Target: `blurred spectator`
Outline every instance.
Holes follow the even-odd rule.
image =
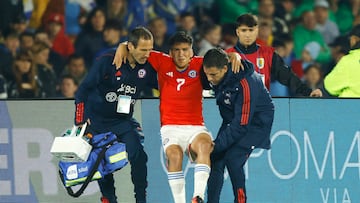
[[[84,60],[82,56],[75,54],[74,54],[69,57],[67,65],[62,75],[70,75],[75,80],[77,84],[81,84],[82,81],[85,77],[87,73],[87,69],[86,69]]]
[[[200,34],[202,39],[201,40],[199,44],[199,50],[198,55],[200,56],[204,56],[207,51],[213,48],[215,48],[219,46],[221,39],[221,26],[213,23],[211,22],[205,22],[201,27]]]
[[[99,57],[100,56],[106,52],[109,48],[113,48],[117,46],[120,43],[121,35],[123,29],[120,21],[115,19],[109,19],[108,21],[107,19],[105,26],[104,25],[103,38],[103,45],[98,52],[95,53],[95,58]]]
[[[330,0],[330,6],[331,10],[334,14],[335,15],[336,23],[337,24],[341,34],[345,34],[349,32],[351,30],[353,21],[355,16],[357,16],[358,8],[356,8],[358,5],[359,1],[357,0]],[[355,12],[350,12],[353,11]]]
[[[2,73],[4,77],[8,80],[13,80],[13,74],[12,67],[13,61],[17,54],[19,47],[19,40],[18,35],[15,31],[6,33],[4,37],[5,37],[4,42],[3,44],[0,44],[0,74]]]
[[[235,46],[237,42],[238,38],[236,33],[237,25],[234,23],[226,23],[222,25],[222,39],[220,43],[220,47],[224,49],[227,49]]]
[[[258,7],[258,1],[248,0],[215,0],[215,5],[218,9],[218,10],[220,17],[220,23],[231,23],[235,21],[239,15],[246,13],[257,13]]]
[[[65,22],[64,21],[64,16],[61,14],[52,13],[46,21],[45,24],[46,29],[49,35],[49,39],[51,40],[52,45],[51,49],[58,53],[59,54],[63,57],[66,58],[73,53],[74,53],[74,47],[69,37],[65,34],[64,27]]]
[[[29,23],[29,28],[33,30],[39,29],[42,24],[42,17],[45,11],[50,0],[32,0],[33,5],[33,9],[31,15]]]
[[[275,97],[288,97],[289,95],[289,88],[286,86],[282,84],[273,78],[271,78],[270,89],[269,91],[272,96]],[[284,59],[287,55],[287,49],[286,45],[284,41],[280,39],[274,39],[272,45],[279,56]],[[287,68],[289,68],[288,66]]]
[[[292,62],[293,61],[295,60],[294,45],[293,39],[291,34],[289,33],[290,34],[285,34],[279,37],[278,39],[285,43],[285,54],[283,58],[284,61],[286,65],[290,66]]]
[[[107,0],[107,10],[106,8],[107,19],[116,19],[121,21],[124,22],[125,17],[127,13],[127,6],[128,4],[126,0]]]
[[[123,29],[120,21],[115,19],[111,19],[107,21],[104,27],[103,35],[105,44],[105,49],[106,49],[117,46],[120,42],[121,34]]]
[[[47,5],[46,9],[43,14],[42,17],[42,27],[45,27],[46,23],[47,25],[47,20],[54,14],[61,14],[63,17],[65,14],[65,0],[50,0]]]
[[[155,3],[154,0],[130,0],[132,1],[127,1],[127,11],[126,16],[124,21],[125,27],[129,30],[131,30],[138,26],[146,26],[149,20],[155,17],[156,15],[154,11],[154,7]],[[157,0],[158,3],[161,0]]]
[[[19,41],[19,36],[16,32],[12,31],[8,33],[6,33],[4,37],[5,37],[4,44],[0,46],[0,51],[7,53],[8,53],[13,56],[16,56],[17,50],[18,52],[20,42]]]
[[[12,68],[15,78],[16,79],[8,81],[8,98],[29,98],[27,99],[35,98],[39,98],[44,97],[42,90],[43,85],[42,84],[38,77],[37,72],[36,66],[33,62],[31,56],[29,52],[20,52],[16,57]]]
[[[6,99],[8,97],[7,94],[7,87],[5,78],[0,74],[0,99]]]
[[[331,72],[326,76],[324,81],[325,89],[332,95],[340,97],[360,97],[360,79],[359,81],[360,73],[359,65],[360,51],[360,25],[356,25],[350,33],[350,45],[351,49],[349,53],[341,58],[340,60]]]
[[[10,26],[14,19],[18,16],[24,15],[23,1],[21,0],[0,0],[0,34],[1,32],[3,36],[4,34],[4,32],[9,32]]]
[[[163,18],[159,17],[157,17],[155,18],[150,20],[148,26],[149,29],[153,35],[154,41],[154,50],[159,51],[166,53],[168,53],[170,48],[169,44],[168,43],[169,37],[167,34],[167,27],[166,22]]]
[[[196,21],[194,15],[190,12],[185,12],[181,14],[179,18],[179,24],[177,30],[180,31],[185,31],[185,32],[193,37],[194,37],[194,34],[198,32],[196,26]]]
[[[293,2],[295,3],[294,10],[293,8],[292,14],[295,19],[297,18],[301,18],[302,14],[307,11],[312,10],[313,10],[314,0],[297,0]]]
[[[25,15],[21,14],[20,15],[15,17],[12,22],[11,27],[11,29],[15,31],[16,33],[20,35],[21,34],[27,30],[28,26],[28,22]]]
[[[311,64],[309,64],[304,70],[304,81],[307,85],[309,87],[314,90],[319,88],[323,89],[323,78],[324,80],[322,69],[320,65],[315,63]]]
[[[26,31],[22,33],[19,38],[20,44],[20,49],[25,51],[30,50],[30,49],[33,45],[34,44],[35,36],[32,32]]]
[[[258,9],[259,13],[259,20],[267,20],[271,26],[272,32],[274,36],[280,36],[284,34],[289,33],[289,30],[287,25],[285,21],[282,19],[274,16],[275,10],[274,0],[259,0],[259,5]],[[261,34],[261,31],[258,33]]]
[[[72,41],[74,41],[76,37],[80,32],[81,30],[80,23],[80,19],[87,13],[91,11],[94,5],[95,4],[93,0],[65,0],[65,33],[69,36]]]
[[[103,31],[106,21],[105,11],[97,6],[90,12],[88,16],[85,24],[81,32],[78,36],[75,42],[75,49],[77,53],[84,57],[85,62],[87,67],[91,68],[95,55],[99,51],[100,51],[103,46]]]
[[[50,48],[49,59],[49,63],[53,65],[53,68],[58,77],[61,73],[63,71],[65,62],[63,57],[51,49]],[[52,47],[52,43],[49,38],[48,33],[41,29],[40,29],[35,32],[35,42],[41,42],[45,43],[48,47]]]
[[[209,22],[207,21],[214,22],[219,22],[219,14],[218,9],[214,3],[215,0],[189,0],[191,5],[190,9],[194,14],[196,20],[199,25],[203,23],[201,22]]]
[[[302,51],[304,47],[308,42],[315,41],[319,43],[321,47],[321,49],[320,53],[316,59],[317,62],[324,63],[329,62],[330,60],[331,55],[329,47],[326,44],[321,34],[315,29],[316,27],[316,21],[315,16],[313,11],[309,10],[310,11],[305,11],[302,15],[302,19],[301,24],[297,25],[294,30],[293,32],[294,46],[294,51],[297,58],[300,59],[302,54]]]
[[[352,26],[355,27],[355,26],[360,24],[360,15],[359,15],[354,18]]]
[[[56,94],[56,87],[57,77],[52,64],[49,63],[49,59],[50,47],[46,44],[42,42],[37,42],[32,46],[31,51],[33,55],[33,62],[36,66],[39,79],[42,83],[42,88],[44,93],[44,97],[49,98],[54,97]]]
[[[286,56],[286,46],[284,41],[283,41],[279,38],[275,38],[273,41],[272,46],[275,50],[278,55],[283,58],[287,57]]]
[[[330,62],[324,66],[323,67],[325,76],[332,70],[343,56],[348,54],[348,53],[350,49],[350,45],[349,40],[347,36],[338,36],[334,41],[334,42],[329,45],[331,50],[331,55],[332,57]]]
[[[294,1],[290,0],[279,0],[275,5],[275,11],[274,16],[283,20],[284,20],[288,27],[289,31],[292,29],[289,27],[292,23],[294,21],[292,13],[293,13],[295,5]]]
[[[76,92],[78,87],[78,83],[75,80],[71,75],[65,75],[61,77],[59,88],[59,93],[58,91],[57,97],[64,98],[74,98]]]
[[[266,19],[262,18],[264,19],[259,19],[259,26],[258,24],[259,33],[256,41],[259,45],[264,46],[271,46],[272,44],[273,38],[274,38],[272,30],[273,24],[272,26],[273,21],[268,19]]]
[[[315,4],[314,5],[314,11],[317,24],[316,26],[316,30],[317,30],[321,33],[326,44],[328,44],[332,43],[335,38],[340,35],[338,27],[335,22],[330,21],[329,16],[329,3],[325,0],[316,0]]]
[[[190,7],[190,0],[155,0],[154,3],[154,10],[156,14],[160,17],[164,18],[167,24],[167,34],[171,35],[175,32],[177,28],[176,27],[177,23],[179,23],[179,19],[181,18],[181,14],[182,14],[189,11]]]
[[[299,78],[303,78],[304,73],[304,69],[310,65],[311,64],[315,63],[315,60],[318,56],[320,52],[321,47],[320,46],[316,41],[313,41],[306,44],[302,52],[302,54],[300,60],[294,60],[291,65],[291,67],[293,71]]]
[[[183,12],[185,13],[181,13],[177,29],[179,31],[183,31],[185,32],[192,37],[194,41],[193,46],[194,53],[197,54],[198,52],[198,43],[200,42],[200,38],[199,31],[197,28],[195,17],[191,12]]]

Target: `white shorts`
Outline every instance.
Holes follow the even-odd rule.
[[[197,136],[202,133],[208,134],[212,141],[212,136],[205,126],[197,125],[165,125],[161,127],[160,131],[162,142],[163,148],[165,153],[168,146],[173,145],[179,145],[182,149],[184,153],[187,149],[189,144],[193,143],[192,142],[196,137]]]

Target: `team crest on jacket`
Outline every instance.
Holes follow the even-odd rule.
[[[264,67],[264,58],[256,58],[256,64],[259,69],[265,68]]]
[[[114,92],[108,92],[105,96],[106,101],[111,102],[115,102],[117,98],[117,94]]]
[[[191,70],[190,72],[189,70],[188,76],[191,78],[195,78],[197,76],[197,72],[195,70]]]
[[[140,69],[138,72],[138,77],[140,78],[144,78],[146,74],[146,70],[144,69]]]

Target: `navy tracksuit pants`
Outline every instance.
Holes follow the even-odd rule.
[[[231,180],[233,191],[234,197],[234,203],[245,203],[246,201],[245,179],[245,175],[243,167],[245,164],[252,151],[251,149],[247,149],[240,146],[237,142],[227,150],[223,152],[216,154],[211,154],[211,169],[210,176],[208,180],[207,191],[208,203],[219,203],[220,197],[220,193],[223,186],[224,178],[224,171],[226,165]]]
[[[95,127],[91,125],[89,131],[95,134],[107,132],[112,132],[117,135],[119,141],[125,143],[129,161],[131,166],[131,179],[134,185],[134,191],[135,195],[136,203],[146,203],[147,173],[147,162],[148,158],[141,143],[142,142],[141,138],[144,137],[139,134],[140,133],[139,129],[140,125],[134,120],[130,121],[113,125],[110,127],[100,128],[97,126]],[[114,181],[113,174],[109,174],[102,179],[98,180],[98,182],[102,195],[108,199],[109,199],[110,203],[117,203],[117,199],[115,191]]]

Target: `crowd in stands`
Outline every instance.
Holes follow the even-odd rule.
[[[252,13],[257,15],[259,19],[259,33],[257,43],[263,46],[273,46],[292,71],[313,89],[322,88],[324,79],[332,70],[343,56],[348,54],[350,49],[349,33],[354,26],[360,24],[360,0],[194,0],[0,0],[0,98],[73,98],[78,85],[86,75],[96,58],[110,48],[116,47],[121,42],[126,40],[128,31],[138,26],[146,26],[154,35],[154,50],[168,52],[169,48],[168,42],[169,36],[178,30],[184,31],[194,37],[194,52],[198,55],[203,55],[210,49],[216,47],[229,48],[235,45],[237,41],[235,21],[239,15],[246,13]],[[272,81],[270,92],[272,96],[296,96],[285,87],[276,81]]]

